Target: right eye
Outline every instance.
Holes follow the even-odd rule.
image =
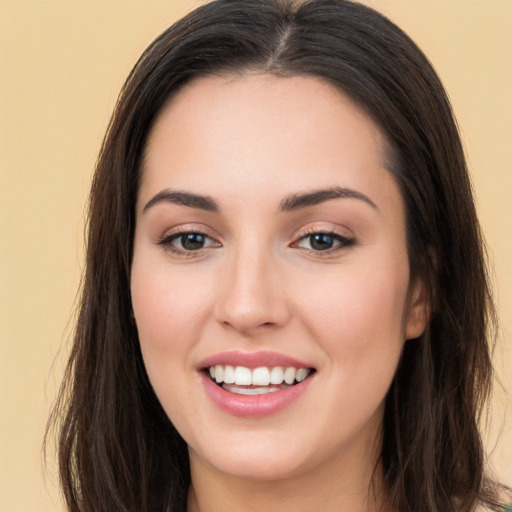
[[[162,246],[167,250],[176,254],[181,254],[186,255],[186,254],[199,251],[203,249],[220,246],[220,244],[204,233],[198,232],[181,232],[166,236],[157,243]]]

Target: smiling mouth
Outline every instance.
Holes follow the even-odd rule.
[[[210,380],[226,391],[233,393],[244,395],[258,395],[275,392],[289,388],[302,382],[311,376],[316,371],[312,368],[301,368],[276,366],[272,367],[258,367],[253,369],[241,366],[221,365],[216,365],[203,369],[209,375]]]

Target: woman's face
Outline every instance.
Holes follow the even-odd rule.
[[[188,444],[192,466],[244,478],[277,479],[327,468],[349,468],[354,475],[373,462],[371,446],[376,446],[383,415],[383,401],[392,380],[406,339],[418,336],[424,328],[425,309],[421,284],[411,282],[406,245],[404,205],[396,182],[386,168],[385,140],[376,125],[355,105],[334,88],[313,77],[280,78],[267,75],[247,75],[242,77],[204,78],[189,84],[164,108],[149,138],[138,200],[131,287],[133,306],[145,365],[154,390],[168,416]]]

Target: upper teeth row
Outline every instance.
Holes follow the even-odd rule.
[[[296,381],[301,382],[309,375],[310,370],[305,368],[283,367],[260,367],[253,369],[241,366],[221,365],[217,365],[209,368],[210,375],[217,383],[221,383],[241,385],[249,385],[266,386],[270,384],[278,385],[284,383],[291,385]]]

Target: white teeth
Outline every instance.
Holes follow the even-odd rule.
[[[306,368],[282,367],[260,367],[253,369],[241,366],[234,367],[230,365],[216,365],[209,368],[210,377],[219,384],[233,384],[236,386],[267,386],[264,388],[257,388],[261,391],[254,390],[250,394],[257,394],[279,390],[279,388],[271,387],[278,385],[291,385],[304,381],[312,371]]]
[[[280,391],[280,387],[273,387],[267,386],[263,387],[247,388],[238,387],[235,385],[224,385],[224,389],[233,393],[252,396],[253,395],[258,395]]]
[[[239,366],[235,368],[234,377],[234,383],[237,385],[252,385],[252,374],[251,369]]]
[[[252,385],[261,386],[268,386],[270,383],[270,370],[266,367],[260,367],[253,370],[252,375]]]
[[[273,384],[278,384],[276,385],[282,384],[282,383],[284,379],[284,373],[282,368],[280,367],[274,367],[270,372],[270,383]]]
[[[224,383],[229,384],[231,384],[235,382],[235,370],[233,366],[227,365],[224,370]]]
[[[301,368],[296,371],[295,379],[299,382],[303,381],[308,375],[308,370],[304,368]]]
[[[224,374],[224,370],[223,366],[219,365],[216,365],[215,368],[215,379],[217,383],[219,383],[223,382]]]
[[[293,384],[295,380],[295,376],[296,372],[295,368],[291,367],[288,367],[284,372],[284,381],[288,384]]]

